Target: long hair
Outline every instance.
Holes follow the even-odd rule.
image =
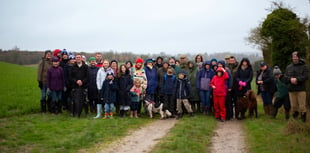
[[[252,66],[248,58],[242,58],[242,59],[238,67],[238,69],[241,69],[242,65],[242,64],[244,61],[247,62],[248,67],[251,68],[252,68]]]
[[[127,68],[125,64],[121,64],[119,67],[117,74],[117,77],[119,78],[124,74],[121,70],[123,66],[124,67],[126,68],[125,74],[129,74],[130,72],[128,68]]]
[[[203,62],[204,61],[202,55],[198,54],[199,55],[196,55],[195,59],[195,63],[197,63],[197,58],[200,57],[201,58],[201,62]]]

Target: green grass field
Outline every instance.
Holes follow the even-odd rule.
[[[27,67],[0,62],[0,69],[2,73],[0,77],[0,152],[62,152],[73,152],[94,147],[97,143],[109,143],[117,138],[125,136],[128,131],[144,125],[155,120],[145,117],[138,119],[132,119],[128,118],[122,119],[116,117],[112,120],[92,119],[92,114],[87,118],[83,118],[79,119],[70,117],[68,113],[64,113],[59,115],[45,114],[41,114],[39,101],[40,93],[36,80],[36,67]],[[262,103],[259,101],[259,118],[255,118],[245,119],[243,122],[247,135],[246,141],[248,145],[249,151],[254,153],[269,152],[283,153],[284,152],[309,152],[310,148],[310,129],[309,124],[305,124],[298,121],[290,120],[289,122],[285,120],[283,114],[279,113],[277,120],[263,115]],[[164,152],[208,152],[208,148],[213,131],[217,123],[211,116],[204,116],[197,114],[192,118],[185,116],[171,131],[165,139],[159,143],[153,152],[159,153]],[[252,84],[253,90],[256,86]]]

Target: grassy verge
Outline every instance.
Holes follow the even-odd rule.
[[[310,129],[309,124],[301,123],[298,119],[297,121],[292,119],[288,121],[284,119],[284,113],[279,113],[276,119],[273,119],[260,113],[259,117],[257,119],[251,118],[253,119],[246,119],[244,122],[247,135],[248,148],[251,153],[271,153],[269,152],[278,153],[282,153],[286,152],[293,153],[298,153],[309,152],[310,148],[309,143],[310,145]],[[263,112],[262,108],[262,104],[260,102],[259,107],[259,112]]]
[[[184,153],[193,152],[191,153],[198,152],[207,152],[208,150],[207,146],[209,146],[213,131],[215,127],[217,121],[212,117],[208,116],[196,115],[195,117],[191,118],[187,116],[183,117],[176,125],[175,127],[171,129],[171,131],[168,136],[165,137],[155,148],[152,152],[154,153],[173,152]]]
[[[31,67],[27,67],[11,64],[0,62],[0,69],[1,73],[0,78],[0,117],[4,117],[8,116],[26,114],[37,112],[39,112],[39,105],[40,91],[37,85],[36,78],[37,78],[36,73],[36,68]]]
[[[82,118],[80,119],[68,117],[67,113],[59,115],[45,114],[39,114],[25,115],[18,117],[17,116],[0,119],[0,152],[49,152],[54,153],[75,152],[83,148],[88,148],[93,146],[98,143],[107,143],[117,138],[125,136],[128,130],[141,126],[152,121],[148,118],[132,119],[128,118],[102,119]]]

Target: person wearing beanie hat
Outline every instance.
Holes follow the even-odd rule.
[[[217,68],[217,60],[218,59],[215,58],[211,59],[211,67],[215,72]]]
[[[62,96],[62,100],[64,108],[65,109],[67,109],[73,116],[73,111],[74,111],[72,103],[72,85],[73,87],[70,77],[70,73],[72,68],[75,63],[75,56],[71,53],[70,55],[69,53],[69,58],[67,64],[65,64],[63,68],[64,72],[65,84],[65,89]]]
[[[304,123],[306,120],[307,113],[306,102],[306,98],[307,100],[306,93],[306,82],[309,78],[309,72],[306,63],[301,59],[300,54],[296,51],[295,50],[292,54],[292,63],[287,66],[286,69],[284,76],[284,80],[286,84],[288,84],[289,95],[291,104],[291,108],[293,113],[293,116],[296,120],[301,114],[301,119]]]
[[[117,98],[117,94],[118,86],[117,79],[114,78],[114,72],[112,71],[110,72],[108,72],[105,80],[103,83],[103,85],[101,91],[101,98],[103,99],[104,107],[104,115],[103,119],[107,119],[108,118],[112,119],[113,117],[114,107],[114,103],[115,103]]]
[[[53,53],[54,58],[55,57],[58,57],[60,61],[61,59],[61,54],[62,50],[58,49],[55,49]]]
[[[146,66],[144,67],[146,76],[148,81],[147,82],[146,95],[146,99],[156,102],[157,102],[157,98],[155,98],[156,94],[157,94],[158,78],[157,69],[154,65],[153,60],[150,58],[146,60]]]
[[[51,108],[52,113],[59,114],[57,113],[61,113],[62,107],[61,101],[62,93],[65,87],[65,83],[64,76],[63,68],[59,66],[59,62],[57,57],[53,57],[52,60],[52,64],[53,66],[48,69],[47,76],[47,81],[46,85],[47,89],[47,93],[50,93],[52,97]]]
[[[100,68],[96,67],[96,63],[97,65],[95,57],[90,57],[88,61],[89,61],[88,72],[88,80],[87,93],[89,101],[89,103],[90,104],[86,105],[87,109],[87,111],[89,106],[90,110],[92,113],[95,112],[96,108],[96,104],[97,105],[99,100],[98,95],[99,93],[96,84],[96,77],[99,69]],[[101,109],[100,107],[96,109],[100,109],[99,111],[101,111],[102,107],[101,105]]]
[[[61,53],[62,60],[61,58],[60,63],[60,65],[63,69],[68,62],[69,60],[69,55],[67,51],[65,50],[67,49],[63,49]]]
[[[225,104],[227,92],[227,88],[226,81],[229,77],[228,73],[226,71],[223,67],[218,67],[217,71],[216,69],[216,74],[212,79],[210,83],[210,88],[211,86],[213,90],[213,94],[214,108],[215,112],[214,114],[215,118],[222,122],[224,122],[226,119],[226,108]]]
[[[190,82],[186,77],[186,72],[183,70],[181,70],[178,74],[177,80],[176,82],[176,86],[175,95],[177,103],[177,118],[175,119],[179,119],[183,117],[183,113],[182,104],[186,107],[185,108],[192,118],[193,114],[193,112],[191,106],[189,102],[189,99],[193,98],[193,95]]]
[[[257,95],[261,94],[262,99],[263,101],[264,111],[266,115],[268,115],[272,116],[273,112],[273,106],[272,102],[273,94],[275,90],[275,85],[274,80],[273,73],[271,69],[265,62],[261,62],[260,65],[260,70],[257,74],[256,81],[257,86],[258,84],[258,91]]]
[[[143,98],[146,92],[148,82],[145,70],[143,67],[143,60],[142,58],[138,58],[136,61],[136,63],[134,67],[132,67],[131,71],[131,75],[133,80],[138,79],[140,80],[142,90],[141,95]],[[138,111],[137,109],[138,113],[139,114],[140,114],[143,102],[143,101],[141,97],[139,104]]]
[[[285,117],[288,121],[289,117],[289,114],[291,106],[290,107],[290,102],[288,90],[288,86],[282,82],[283,80],[283,75],[281,72],[280,68],[277,66],[275,66],[273,71],[274,79],[275,77],[276,90],[274,104],[274,111],[272,115],[273,118],[276,118],[278,111],[278,109],[283,105],[284,107],[285,113]]]
[[[198,88],[201,104],[201,112],[205,115],[207,115],[212,112],[210,94],[211,94],[210,83],[210,82],[215,74],[213,69],[211,67],[211,61],[207,60],[208,61],[205,61],[203,66],[200,70],[197,75],[196,84],[197,90]]]
[[[46,95],[48,95],[46,91],[47,90],[46,85],[46,81],[47,73],[48,69],[52,66],[51,57],[52,59],[52,52],[50,50],[46,50],[43,57],[41,59],[39,65],[38,63],[37,74],[38,87],[40,88],[41,94],[40,105],[41,103],[41,111],[42,113],[46,113],[46,107],[51,105],[47,105],[48,100],[47,102],[48,96]],[[49,109],[50,111],[50,108]]]

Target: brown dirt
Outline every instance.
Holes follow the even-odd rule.
[[[166,120],[158,120],[153,122],[134,131],[128,133],[128,136],[114,142],[108,146],[104,146],[104,148],[100,149],[99,153],[116,153],[114,152],[130,153],[134,152],[137,153],[146,152],[150,152],[155,145],[164,137],[177,122],[177,120],[173,119],[170,119]]]
[[[211,153],[246,153],[247,151],[245,141],[245,135],[244,130],[240,121],[236,120],[231,120],[233,121],[219,122],[214,132],[214,136],[212,137],[211,144]]]

